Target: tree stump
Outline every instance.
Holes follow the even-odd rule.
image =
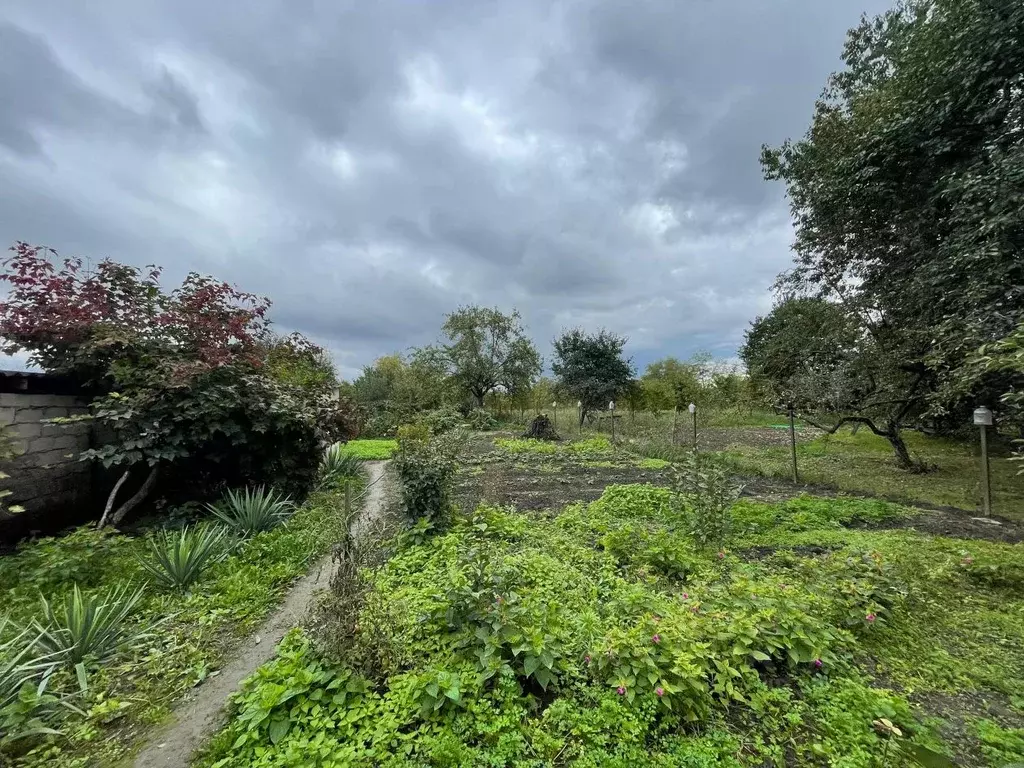
[[[552,441],[558,441],[560,438],[555,429],[549,417],[545,414],[538,414],[532,421],[527,431],[522,438],[529,438]]]

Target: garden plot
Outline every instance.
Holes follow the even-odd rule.
[[[1018,544],[927,535],[900,527],[920,513],[876,499],[804,497],[770,502],[744,498],[731,507],[728,532],[716,543],[702,543],[693,514],[679,507],[669,489],[634,483],[607,485],[596,500],[540,510],[467,504],[444,530],[399,539],[388,562],[366,573],[369,589],[348,641],[326,656],[305,636],[294,633],[237,698],[234,718],[198,763],[205,768],[293,766],[631,766],[881,768],[928,765],[994,768],[1024,759],[1024,581]],[[493,434],[470,445],[477,461],[465,471],[477,479],[498,466],[520,474],[599,471],[627,473],[628,456],[598,458],[564,444],[551,449],[497,442]]]
[[[558,509],[573,501],[594,501],[608,485],[636,483],[668,485],[667,462],[655,459],[642,459],[614,446],[604,437],[558,443],[516,439],[502,434],[478,434],[471,437],[464,451],[458,480],[457,501],[466,510],[484,502],[500,505],[513,505],[520,509]]]

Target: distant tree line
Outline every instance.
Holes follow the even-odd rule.
[[[495,308],[464,306],[446,317],[441,328],[441,339],[435,344],[379,358],[351,383],[342,384],[343,392],[363,411],[366,434],[388,434],[407,421],[426,418],[443,421],[469,417],[474,411],[491,405],[492,410],[547,411],[557,402],[566,410],[577,409],[581,421],[607,409],[610,402],[617,401],[618,407],[635,411],[663,411],[686,406],[691,402],[727,406],[751,401],[746,377],[733,367],[714,360],[709,353],[699,353],[685,363],[671,357],[651,363],[639,379],[633,361],[624,354],[627,338],[603,329],[591,332],[577,328],[564,330],[552,343],[551,377],[542,376],[543,358],[524,330],[518,311],[506,314]]]

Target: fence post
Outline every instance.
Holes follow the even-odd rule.
[[[793,483],[799,483],[795,431],[795,416],[793,403],[788,403],[789,428],[792,468]]]

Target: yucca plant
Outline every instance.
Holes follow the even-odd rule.
[[[142,632],[130,632],[127,619],[144,595],[143,587],[132,591],[128,584],[113,588],[102,594],[83,594],[76,583],[72,592],[59,602],[51,602],[42,596],[42,621],[35,622],[39,635],[36,645],[45,653],[59,654],[61,662],[78,669],[81,680],[81,665],[87,661],[104,662],[114,656],[123,644],[144,636]]]
[[[224,558],[227,553],[226,540],[229,533],[224,527],[213,525],[200,525],[191,527],[187,526],[176,531],[159,531],[148,539],[146,554],[139,558],[140,564],[149,574],[153,582],[162,588],[184,590],[191,586],[208,566]]]
[[[245,536],[273,528],[285,519],[295,508],[294,503],[274,490],[261,487],[247,488],[242,491],[229,490],[221,501],[207,506],[211,513],[233,530]]]
[[[4,640],[0,640],[0,711],[16,700],[23,686],[27,683],[37,684],[48,677],[58,663],[60,654],[48,653],[41,653],[38,647],[36,634],[29,629],[20,629],[4,616],[0,621],[0,638],[8,637]]]
[[[324,452],[319,471],[319,487],[323,488],[337,485],[341,481],[358,477],[361,472],[362,463],[358,457],[346,451],[344,443],[338,442],[327,447]]]

